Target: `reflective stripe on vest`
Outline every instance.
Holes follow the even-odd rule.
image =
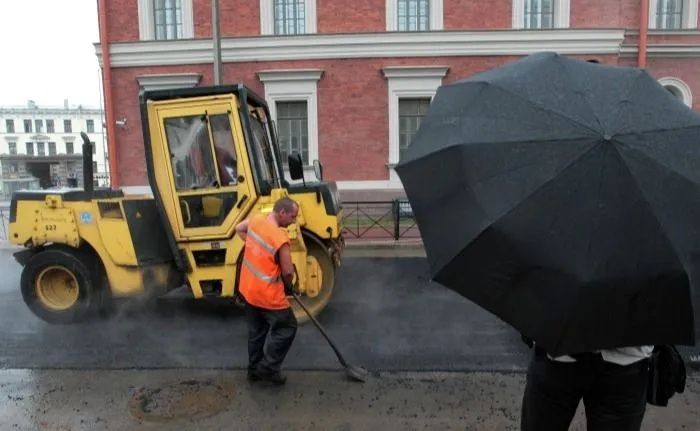
[[[247,234],[248,235],[269,252],[269,253],[274,255],[274,247],[268,243],[261,237],[256,233],[249,228]]]
[[[282,278],[281,275],[276,276],[268,275],[263,272],[254,266],[254,263],[244,257],[243,263],[255,277],[264,282],[272,284],[282,282]],[[247,233],[248,236],[273,257],[275,252],[275,248],[262,237],[249,227]]]
[[[243,263],[251,272],[255,276],[263,281],[270,283],[275,283],[283,280],[280,276],[274,277],[266,275],[256,269],[251,262],[244,258]]]

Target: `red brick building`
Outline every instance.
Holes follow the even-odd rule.
[[[325,177],[338,181],[341,190],[400,190],[401,184],[393,169],[438,86],[544,49],[611,64],[642,65],[688,105],[700,110],[700,100],[692,95],[700,91],[700,32],[698,28],[698,0],[258,0],[219,0],[224,83],[242,81],[268,99],[284,149],[301,149],[308,164],[317,157],[323,162]],[[143,89],[213,84],[213,57],[211,0],[100,0],[101,42],[110,46],[109,59],[102,55],[102,44],[96,44],[96,54],[104,68],[111,160],[114,184],[135,192],[147,184],[138,106],[138,92]]]

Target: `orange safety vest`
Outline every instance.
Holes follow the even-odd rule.
[[[262,308],[273,310],[285,309],[291,307],[284,291],[284,285],[281,275],[281,266],[276,260],[276,254],[280,247],[290,241],[287,231],[270,223],[265,215],[256,215],[249,222],[245,243],[245,251],[240,272],[239,291],[249,304]]]

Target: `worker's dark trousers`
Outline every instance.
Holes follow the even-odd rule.
[[[269,310],[246,304],[246,317],[248,329],[249,371],[257,367],[262,373],[273,373],[279,371],[296,335],[298,323],[291,308],[280,310]],[[265,347],[265,342],[269,332],[269,338]]]
[[[572,363],[559,362],[548,359],[545,353],[538,349],[532,349],[537,350],[534,354],[527,373],[527,381],[522,406],[521,431],[568,431],[581,399],[584,403],[588,431],[640,431],[646,408],[647,373],[648,363],[647,359],[625,366],[605,362],[600,355],[591,355]]]

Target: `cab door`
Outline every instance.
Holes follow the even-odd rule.
[[[236,98],[232,96],[211,101],[186,101],[178,100],[154,103],[151,129],[161,138],[152,142],[155,176],[159,194],[170,221],[176,241],[216,240],[232,236],[236,224],[243,219],[249,208],[255,201],[253,182],[245,162],[247,154],[239,119]]]

